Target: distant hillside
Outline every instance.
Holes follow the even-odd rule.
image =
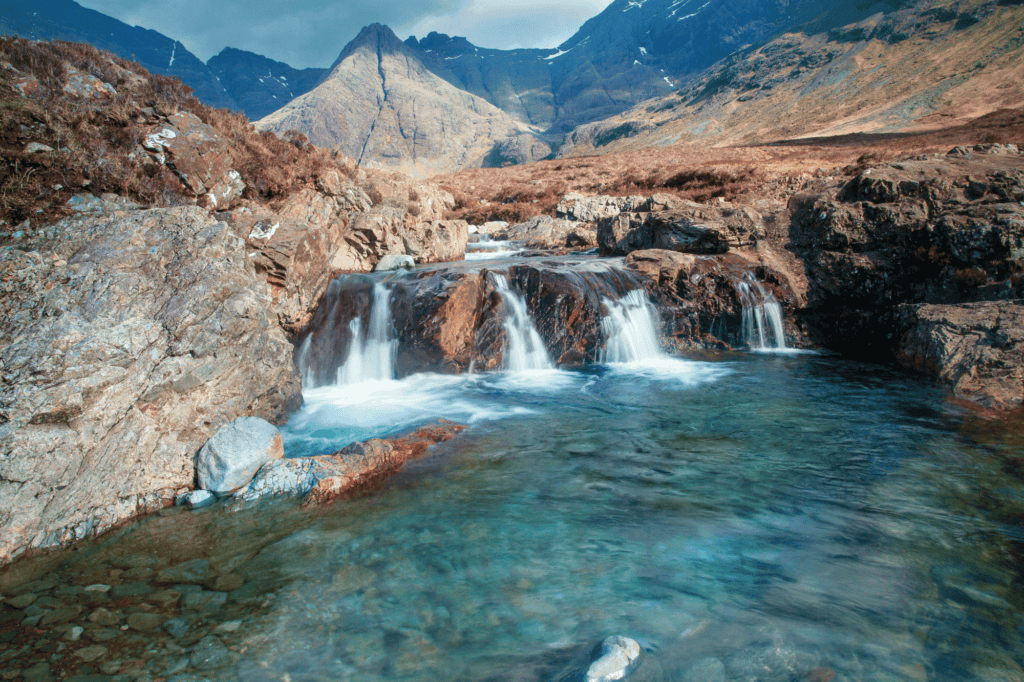
[[[252,120],[258,120],[282,107],[292,100],[312,90],[326,77],[330,70],[325,68],[294,69],[286,63],[275,61],[258,54],[228,47],[210,59],[207,64],[238,108]]]
[[[364,29],[342,52],[324,83],[258,122],[259,129],[281,132],[292,129],[302,132],[316,145],[341,151],[362,165],[401,171],[419,178],[469,167],[531,161],[551,155],[551,148],[536,139],[530,129],[487,101],[456,88],[430,72],[419,59],[419,52],[402,43],[388,27],[377,24]]]
[[[800,137],[930,130],[952,126],[997,110],[1024,106],[1024,8],[1015,0],[932,1],[891,3],[889,10],[841,25],[834,14],[825,14],[766,43],[739,51],[707,70],[672,95],[643,104],[607,120],[582,126],[568,136],[560,151],[561,156],[591,155],[692,142],[720,145],[755,144]]]
[[[206,65],[177,41],[153,30],[131,26],[94,10],[84,8],[72,0],[39,0],[32,2],[0,0],[0,35],[14,35],[31,39],[58,40],[87,43],[138,63],[152,73],[177,77],[194,90],[196,97],[209,106],[239,110],[239,106],[226,92],[217,78]]]

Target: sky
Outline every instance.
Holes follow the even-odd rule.
[[[382,23],[391,27],[402,40],[413,34],[421,38],[432,31],[467,37],[475,46],[504,49],[528,47],[553,48],[572,36],[581,25],[609,5],[611,0],[390,0],[336,0],[332,1],[300,0],[136,0],[79,0],[80,4],[128,23],[157,31],[179,41],[204,62],[227,46],[255,52],[298,68],[330,66],[347,43],[367,24]]]

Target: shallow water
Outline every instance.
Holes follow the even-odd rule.
[[[1024,583],[1021,578],[1024,508],[1021,438],[976,430],[932,388],[882,368],[813,355],[734,354],[709,363],[670,358],[572,371],[442,377],[433,375],[313,391],[285,433],[289,455],[331,451],[354,439],[396,432],[443,415],[473,427],[366,495],[314,512],[280,501],[231,514],[222,509],[158,516],[63,556],[56,582],[108,566],[127,553],[150,552],[172,562],[207,557],[217,570],[246,580],[219,610],[168,612],[193,624],[183,640],[152,633],[143,644],[155,652],[146,663],[155,677],[181,666],[195,642],[225,620],[240,620],[239,630],[218,635],[234,652],[202,675],[213,680],[548,680],[573,653],[615,633],[631,636],[649,648],[669,680],[1020,680],[1024,646]],[[695,664],[709,677],[686,676]],[[110,646],[110,657],[135,655]]]

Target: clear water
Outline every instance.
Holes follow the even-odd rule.
[[[236,633],[219,635],[237,654],[230,664],[201,673],[210,680],[466,680],[549,681],[569,655],[612,634],[631,635],[650,649],[669,680],[723,679],[686,676],[693,665],[717,658],[730,680],[955,681],[1020,680],[1024,640],[1024,531],[1024,440],[1018,431],[987,427],[944,405],[939,391],[883,369],[817,356],[734,354],[708,363],[671,358],[581,371],[412,378],[368,385],[361,406],[353,396],[330,409],[331,397],[318,398],[315,429],[297,419],[289,429],[289,450],[321,448],[316,429],[344,428],[351,437],[398,431],[438,415],[468,421],[474,426],[364,496],[316,511],[283,500],[234,513],[219,509],[152,518],[68,557],[70,567],[121,553],[152,552],[175,562],[201,556],[247,580],[218,613],[199,617],[207,633],[221,620],[241,620]],[[156,677],[176,659],[159,654],[151,661]]]

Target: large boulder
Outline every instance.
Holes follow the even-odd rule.
[[[401,238],[405,248],[405,253],[413,258],[418,263],[432,263],[464,260],[469,235],[468,222],[461,220],[450,220],[448,221],[437,221],[405,228],[401,233]]]
[[[284,457],[282,436],[276,427],[262,419],[251,417],[242,417],[222,426],[197,454],[197,480],[199,488],[219,494],[224,494],[235,491],[249,483],[258,470],[267,462]]]
[[[649,200],[639,196],[618,197],[606,196],[587,196],[573,192],[563,197],[555,209],[555,217],[572,221],[595,223],[603,219],[614,217],[623,212],[638,211]]]
[[[244,241],[202,209],[193,207],[83,214],[46,229],[57,237],[34,248],[0,248],[0,356],[5,378],[0,387],[0,563],[30,548],[49,547],[104,531],[140,513],[158,509],[192,486],[195,454],[221,425],[244,415],[279,421],[298,406],[300,383],[292,361],[293,347],[273,317],[269,289],[250,263]]]
[[[568,220],[558,219],[545,215],[538,215],[522,223],[508,228],[506,232],[507,239],[523,243],[528,247],[541,249],[562,247],[566,246],[570,236],[577,233],[586,233],[579,224]]]
[[[899,308],[896,322],[901,331],[897,355],[901,363],[938,379],[958,396],[991,408],[1004,409],[1020,406],[1024,400],[1024,300],[980,302],[953,305],[904,305]]]
[[[599,246],[603,255],[623,255],[636,250],[659,249],[698,254],[722,254],[732,249],[756,244],[765,234],[760,214],[748,207],[728,204],[708,205],[679,200],[671,203],[672,208],[646,213],[624,213],[599,221],[597,233]]]

